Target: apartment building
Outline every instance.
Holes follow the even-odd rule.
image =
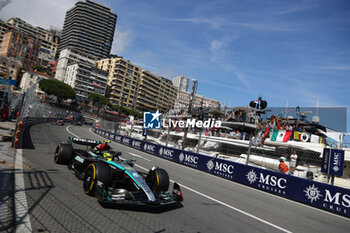
[[[76,63],[68,66],[65,76],[64,81],[66,83],[75,89],[76,93],[76,97],[77,101],[83,102],[88,99],[89,93],[95,93],[100,95],[105,96],[108,76],[108,72],[97,68],[93,66],[93,64],[86,63],[80,64]]]
[[[88,54],[84,52],[78,50],[70,47],[65,49],[60,52],[56,69],[55,78],[61,81],[64,81],[66,71],[68,66],[74,64],[78,63],[79,64],[90,64],[95,65],[96,59],[96,57]]]
[[[3,38],[4,34],[10,29],[10,26],[5,22],[0,19],[0,45],[1,45]]]
[[[40,41],[34,37],[24,33],[13,30],[10,30],[4,34],[2,43],[0,49],[0,57],[10,57],[20,59],[22,62],[23,67],[27,70],[31,70],[35,67],[37,60],[39,52],[40,45]]]
[[[189,78],[188,78],[184,76],[176,76],[172,81],[174,86],[175,86],[180,90],[178,91],[183,91],[188,92],[189,86],[190,81]]]
[[[26,91],[34,85],[37,81],[45,79],[55,79],[51,76],[47,75],[47,74],[35,71],[29,71],[24,73],[21,80],[20,87],[23,93],[24,92]],[[45,94],[39,87],[39,85],[38,85],[35,91],[36,94]]]
[[[194,95],[193,107],[199,107],[215,109],[219,108],[219,104],[220,105],[218,100],[211,99],[197,94]],[[179,111],[182,109],[186,111],[187,110],[188,110],[191,97],[191,95],[189,92],[185,91],[180,91],[179,89],[177,96],[174,108]]]
[[[20,69],[22,67],[22,63],[21,60],[15,58],[7,57],[0,57],[0,79],[7,79],[16,80]]]
[[[105,70],[109,72],[108,81],[108,97],[111,102],[118,105],[122,104],[126,107],[134,109],[138,111],[154,111],[158,110],[162,112],[167,112],[174,106],[177,93],[177,88],[173,85],[171,80],[161,77],[139,67],[126,60],[121,57],[110,57],[112,58],[103,59],[96,62],[98,68]]]
[[[62,34],[58,50],[59,52],[68,47],[72,47],[99,58],[106,58],[109,56],[112,45],[116,23],[117,15],[111,12],[110,8],[104,6],[88,0],[85,2],[77,2],[74,7],[67,11],[65,18]]]
[[[44,29],[40,27],[35,27],[30,24],[19,18],[10,18],[7,22],[8,25],[12,27],[18,31],[22,32],[37,38],[41,43],[38,57],[39,59],[39,64],[46,65],[50,61],[54,61],[57,51],[59,40],[60,35],[60,31],[52,27],[48,30],[49,29]]]

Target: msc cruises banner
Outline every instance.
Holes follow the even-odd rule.
[[[167,160],[209,173],[218,176],[237,182],[271,193],[310,205],[325,210],[345,216],[350,218],[350,190],[293,176],[242,164],[229,161],[195,153],[167,147],[148,142],[110,133],[99,129],[94,129],[94,132],[100,135],[122,144]]]

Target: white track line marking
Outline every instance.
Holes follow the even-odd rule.
[[[71,132],[69,129],[71,126],[67,126],[66,128],[66,132],[67,131],[74,136],[78,138],[80,138],[80,137]]]
[[[204,197],[218,203],[236,211],[240,213],[250,217],[259,221],[263,223],[273,227],[287,233],[292,233],[292,232],[285,229],[274,224],[264,220],[260,218],[246,212],[235,207],[229,205],[223,202],[211,197],[200,192],[190,188],[182,184],[178,183],[180,186],[186,189]],[[135,164],[133,165],[136,166],[144,170],[148,171],[150,169],[147,169],[139,165]],[[176,181],[171,180],[170,181],[174,183]]]
[[[131,154],[133,156],[141,158],[147,161],[151,162],[152,161],[148,159],[134,153],[130,152],[128,153]]]
[[[32,232],[32,229],[30,220],[29,215],[26,195],[25,190],[24,180],[23,173],[23,162],[22,149],[16,149],[15,166],[15,202],[16,224],[16,232]]]

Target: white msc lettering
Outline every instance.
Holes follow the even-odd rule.
[[[137,147],[141,147],[141,142],[137,141],[134,141],[134,146]]]
[[[146,145],[146,150],[154,152],[154,147],[156,146],[149,144]]]
[[[342,200],[341,205],[347,208],[350,207],[350,195],[346,194],[341,196],[341,194],[342,193],[338,192],[332,197],[331,192],[329,190],[325,189],[326,194],[325,197],[324,201],[327,202],[333,203],[339,205],[340,205],[340,199]]]
[[[174,151],[170,149],[164,149],[163,152],[163,154],[168,156],[173,157],[173,153]]]
[[[185,161],[190,163],[197,164],[198,162],[198,157],[191,155],[185,154]]]
[[[231,174],[233,173],[234,166],[233,165],[229,165],[224,163],[220,163],[216,162],[215,169],[216,170],[222,171],[223,172],[227,172]]]
[[[339,159],[340,155],[339,153],[334,153],[334,160],[333,165],[340,165],[340,160],[339,162],[340,157]]]
[[[279,179],[275,176],[271,176],[271,180],[270,177],[270,175],[266,175],[266,177],[265,178],[263,173],[260,173],[260,178],[259,182],[261,183],[265,183],[265,184],[273,186],[273,187],[277,185],[278,187],[282,189],[286,188],[286,186],[287,185],[283,185],[280,183],[284,182],[284,184],[288,183],[287,182],[287,180],[283,178],[279,178]]]

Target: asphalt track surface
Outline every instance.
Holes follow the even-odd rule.
[[[111,144],[112,148],[123,153],[122,158],[136,158],[135,170],[146,171],[153,166],[158,166],[167,170],[171,180],[179,183],[182,188],[184,199],[183,204],[160,210],[134,206],[112,205],[103,208],[95,198],[83,194],[82,181],[77,179],[65,166],[55,164],[53,160],[54,151],[58,143],[66,141],[69,136],[78,136],[82,138],[103,139],[103,138],[91,132],[91,128],[86,126],[59,126],[48,124],[41,124],[31,127],[30,134],[26,138],[26,145],[27,149],[23,149],[23,171],[30,221],[33,232],[138,232],[142,233],[151,232],[157,233],[178,232],[208,233],[219,232],[318,232],[349,232],[350,226],[350,219],[346,218],[291,201],[211,175],[165,160],[113,142]]]

